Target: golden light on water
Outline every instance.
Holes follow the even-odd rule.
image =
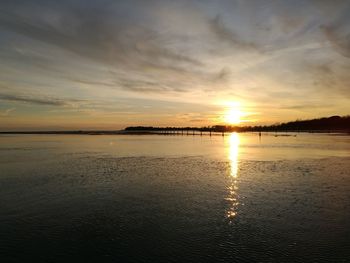
[[[227,218],[231,219],[237,215],[237,211],[239,203],[237,197],[238,199],[237,189],[238,191],[237,181],[238,171],[239,143],[239,137],[238,133],[231,133],[228,139],[228,158],[230,162],[230,176],[229,180],[230,182],[228,188],[229,193],[227,197],[225,199],[231,203],[227,212]]]
[[[235,178],[237,177],[238,168],[238,164],[239,146],[239,137],[238,133],[231,133],[229,139],[229,146],[228,157],[230,161],[230,165],[231,173],[230,171],[231,176]]]

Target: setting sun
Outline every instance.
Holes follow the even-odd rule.
[[[231,108],[230,110],[229,108],[225,114],[224,119],[227,124],[236,124],[234,125],[240,124],[241,120],[242,112],[239,110],[235,108]]]

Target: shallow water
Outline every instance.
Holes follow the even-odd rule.
[[[246,133],[226,136],[167,136],[153,135],[131,136],[47,135],[0,135],[0,262],[58,262],[75,261],[98,262],[335,262],[350,262],[350,136],[340,135],[298,133],[290,136],[261,135]]]

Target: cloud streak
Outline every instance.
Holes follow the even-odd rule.
[[[81,100],[65,100],[48,97],[39,97],[41,98],[26,95],[22,95],[4,94],[0,94],[0,100],[5,101],[15,102],[22,103],[38,105],[47,106],[72,106],[77,103],[82,102]]]
[[[232,30],[228,29],[224,22],[222,17],[218,14],[215,18],[209,21],[209,27],[216,37],[218,37],[220,41],[225,41],[231,44],[235,47],[242,49],[247,49],[251,50],[258,51],[259,49],[258,45],[250,41],[245,40],[241,37],[240,37],[235,33]]]
[[[320,27],[320,28],[328,40],[340,54],[348,58],[350,58],[350,33],[346,34],[343,34],[343,35],[339,33],[336,27],[328,26],[324,26],[324,25]]]
[[[5,117],[11,115],[9,114],[17,109],[15,108],[10,108],[5,110],[1,112],[0,111],[0,116]]]

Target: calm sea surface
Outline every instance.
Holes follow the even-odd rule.
[[[260,136],[252,133],[234,134],[223,136],[117,135],[113,136],[67,135],[0,135],[0,262],[240,262],[350,262],[350,136],[323,134],[296,134],[292,136],[277,136],[273,133]]]

